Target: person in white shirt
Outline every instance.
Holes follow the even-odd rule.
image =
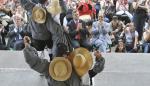
[[[130,24],[127,24],[124,30],[121,35],[122,38],[124,36],[125,39],[126,51],[130,53],[135,52],[138,50],[137,43],[138,45],[138,37],[139,35],[137,31],[136,31],[133,23],[128,23]],[[123,36],[123,34],[124,34],[124,35]]]

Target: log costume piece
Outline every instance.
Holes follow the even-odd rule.
[[[56,22],[54,20],[52,16],[43,5],[39,6],[38,7],[35,3],[28,1],[30,0],[20,0],[21,5],[26,9],[26,10],[31,12],[32,10],[32,16],[33,16],[29,22],[29,26],[32,36],[33,41],[31,42],[33,42],[33,46],[39,51],[45,50],[44,49],[47,44],[48,48],[52,48],[52,53],[55,57],[56,55],[56,48],[58,43],[62,43],[66,44],[68,51],[72,50],[71,49],[71,46],[69,42],[68,41],[68,37],[65,32],[63,28],[64,27],[62,27]],[[40,4],[41,2],[42,4],[47,0],[40,0]],[[35,17],[36,16],[38,17]]]
[[[87,50],[82,48],[78,48],[73,51],[71,55],[72,56],[71,58],[69,54],[67,57],[62,57],[65,53],[66,55],[67,47],[67,46],[63,44],[62,43],[58,44],[57,51],[59,51],[58,53],[58,57],[56,57],[50,62],[49,62],[45,59],[40,59],[39,57],[36,49],[29,45],[28,40],[24,40],[25,44],[25,47],[23,51],[24,52],[24,56],[26,61],[32,69],[40,73],[46,74],[45,75],[49,86],[84,86],[82,85],[82,81],[81,79],[83,75],[89,71],[89,75],[90,73],[90,77],[92,77],[99,73],[103,70],[105,61],[103,57],[100,54],[96,55],[96,62],[92,70],[88,71],[91,67],[92,63],[92,58],[90,54]],[[26,38],[27,37],[23,38],[26,39]],[[89,63],[88,65],[86,64]]]

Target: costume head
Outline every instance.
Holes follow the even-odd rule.
[[[59,3],[59,0],[52,0],[47,9],[47,11],[51,13],[52,15],[56,15],[60,13],[61,13],[61,7]]]
[[[63,57],[55,57],[51,62],[49,66],[49,73],[52,78],[57,81],[64,81],[70,78],[72,72],[72,68],[71,64],[69,60]]]
[[[71,53],[69,56],[70,57],[68,57],[72,64],[77,74],[81,77],[88,72],[91,68],[93,64],[93,59],[91,54],[87,49],[83,48],[78,48],[76,49],[72,52]]]
[[[46,10],[44,8],[37,6],[35,6],[32,11],[32,18],[35,22],[40,23],[45,23],[46,19]]]

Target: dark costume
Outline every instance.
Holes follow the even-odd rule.
[[[50,76],[48,70],[49,72],[49,66],[50,62],[49,62],[45,59],[40,59],[37,52],[35,48],[34,48],[29,45],[29,46],[26,47],[23,52],[24,52],[25,59],[27,63],[28,63],[31,68],[40,73],[43,73],[45,75],[48,82],[48,85],[51,86],[84,86],[82,85],[82,81],[81,79],[75,71],[73,67],[73,70],[71,76],[68,80],[64,81],[57,81],[55,80]],[[98,58],[100,59],[96,59],[96,62],[93,69],[89,71],[90,77],[90,78],[94,76],[98,73],[99,73],[103,70],[105,62],[104,58]],[[58,48],[57,51],[63,51],[65,50],[66,51],[65,47],[64,49],[62,48]],[[61,56],[61,54],[65,53],[63,52],[58,52],[57,55],[57,56]],[[59,44],[58,46],[60,46]]]
[[[33,41],[33,45],[36,49],[40,51],[44,49],[47,44],[48,46],[48,48],[52,48],[52,52],[55,57],[56,53],[56,45],[59,43],[63,43],[67,45],[68,51],[71,51],[71,46],[69,42],[68,43],[68,38],[69,38],[65,32],[62,26],[58,24],[58,23],[54,21],[50,13],[48,11],[46,15],[46,19],[45,23],[40,24],[35,22],[31,17],[31,20],[29,22],[29,26],[32,36]],[[32,11],[33,8],[36,4],[33,3],[28,0],[20,0],[21,3],[24,8],[28,11]],[[42,41],[42,43],[42,47],[41,44],[38,43],[41,43],[41,42],[38,41]],[[42,8],[45,8],[46,12],[47,11],[45,7]],[[38,46],[36,45],[40,45],[40,48],[39,46]]]

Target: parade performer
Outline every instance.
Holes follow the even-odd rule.
[[[37,50],[31,46],[30,45],[31,41],[29,37],[24,37],[24,41],[25,47],[23,51],[24,55],[26,61],[32,69],[40,73],[42,73],[45,75],[49,86],[83,86],[81,77],[82,78],[88,71],[90,76],[90,77],[94,77],[96,74],[101,72],[104,68],[105,61],[100,52],[96,51],[94,54],[96,58],[96,62],[93,68],[94,69],[91,69],[93,62],[93,58],[90,52],[84,48],[78,48],[71,52],[72,53],[67,53],[67,47],[65,44],[61,43],[56,44],[58,45],[58,46],[56,50],[57,54],[55,58],[50,62],[49,62],[45,59],[40,59],[38,55]]]
[[[52,53],[55,57],[56,53],[56,48],[58,43],[63,43],[67,45],[68,52],[69,51],[71,50],[71,46],[67,40],[67,38],[64,30],[61,26],[61,25],[56,22],[53,18],[50,12],[49,13],[44,5],[44,3],[48,0],[39,0],[39,4],[36,4],[32,2],[29,0],[20,0],[20,2],[23,8],[28,11],[32,13],[32,15],[29,21],[29,29],[31,33],[32,37],[32,43],[33,47],[34,47],[39,51],[43,51],[46,45],[49,49],[53,48],[52,49],[52,50],[53,51],[49,50],[49,54],[51,61],[52,59]],[[61,2],[62,2],[62,0],[58,1]]]

